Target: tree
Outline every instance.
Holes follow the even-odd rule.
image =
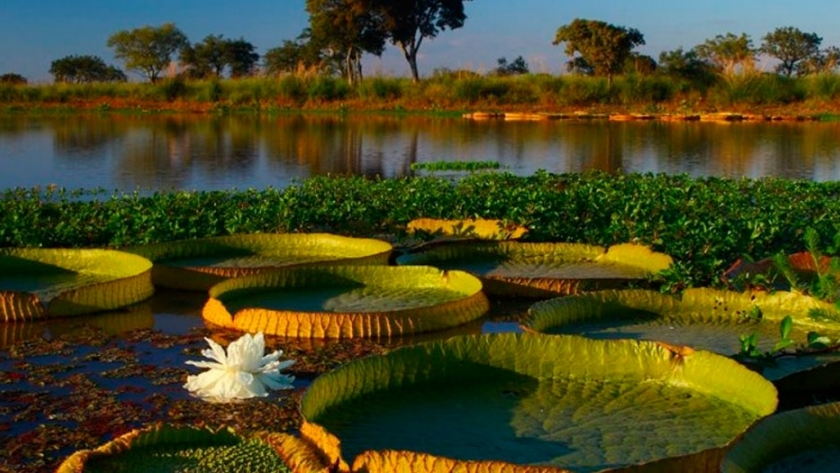
[[[220,77],[224,75],[225,69],[229,69],[231,78],[236,78],[252,74],[259,59],[254,46],[242,38],[235,40],[226,39],[221,35],[208,35],[202,42],[191,45],[187,44],[181,49],[179,57],[180,62],[187,66],[187,75],[196,78],[204,78],[212,76]]]
[[[790,77],[801,63],[820,54],[821,37],[814,33],[805,33],[794,27],[781,27],[764,36],[760,51],[781,61],[776,67],[776,71]]]
[[[710,64],[704,61],[698,56],[697,51],[693,49],[686,52],[681,47],[672,51],[663,51],[659,56],[659,60],[658,69],[667,76],[684,79],[696,84],[701,84],[705,86],[711,85],[715,76],[715,70]]]
[[[225,53],[225,58],[230,70],[230,77],[237,78],[253,75],[260,57],[255,51],[255,46],[242,38],[235,40],[228,40],[226,44]]]
[[[310,29],[312,38],[320,45],[341,58],[343,74],[351,84],[362,79],[361,55],[365,52],[379,56],[383,52],[386,40],[381,17],[373,8],[373,0],[307,0],[306,8],[310,16]]]
[[[187,73],[190,77],[197,78],[204,78],[212,76],[218,77],[222,77],[227,61],[225,56],[227,41],[220,35],[208,35],[199,43],[193,45],[187,44],[182,47],[179,55],[179,59],[182,64],[187,67]]]
[[[324,54],[324,48],[312,37],[310,28],[306,28],[294,41],[285,40],[281,46],[269,49],[263,57],[263,66],[267,74],[291,73],[302,70],[312,70],[323,73],[332,74],[340,70],[333,59]]]
[[[635,53],[631,53],[625,63],[624,72],[628,74],[635,74],[643,76],[647,76],[656,72],[658,66],[655,60],[651,57],[646,55]]]
[[[714,39],[709,39],[694,48],[699,58],[706,61],[713,66],[717,70],[727,76],[734,74],[739,66],[744,70],[752,70],[754,67],[755,55],[756,51],[753,47],[751,38],[743,32],[739,37],[731,33],[724,35],[717,35]]]
[[[512,63],[508,63],[506,58],[502,57],[497,60],[498,65],[495,71],[497,75],[505,76],[512,75],[529,74],[529,69],[527,63],[522,56],[518,56]]]
[[[643,35],[637,29],[621,27],[595,20],[575,19],[572,23],[562,26],[557,30],[553,44],[558,45],[565,42],[565,53],[572,58],[570,63],[578,64],[575,60],[576,54],[593,70],[595,75],[608,77],[608,84],[611,88],[613,75],[621,73],[627,60],[636,46],[645,44]]]
[[[820,74],[833,72],[840,64],[840,49],[834,46],[830,46],[817,54],[804,60],[797,65],[797,72],[800,74]]]
[[[124,82],[126,79],[125,74],[120,70],[112,66],[107,65],[102,59],[96,56],[84,55],[80,56],[73,55],[52,61],[49,72],[54,78],[55,82],[80,83],[103,82]]]
[[[22,85],[26,85],[29,81],[25,77],[19,74],[15,73],[5,73],[0,76],[0,84]]]
[[[172,55],[188,44],[186,36],[172,23],[167,23],[157,27],[147,26],[131,30],[122,30],[112,35],[108,40],[107,45],[115,50],[115,56],[124,61],[127,69],[135,71],[149,79],[153,84],[159,79],[161,72],[167,68],[170,63]]]
[[[378,13],[382,18],[384,31],[392,43],[401,49],[409,65],[413,82],[419,82],[419,74],[417,64],[417,55],[424,38],[434,38],[442,31],[446,29],[456,29],[462,27],[466,19],[464,11],[464,2],[470,0],[405,0],[401,1],[385,0],[372,0]]]

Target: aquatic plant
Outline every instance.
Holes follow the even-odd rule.
[[[294,364],[294,360],[279,361],[283,351],[277,350],[264,356],[264,336],[261,332],[254,335],[246,334],[230,344],[226,350],[220,345],[209,338],[205,339],[211,348],[202,351],[202,355],[215,361],[195,361],[189,360],[185,363],[209,370],[196,376],[188,376],[185,388],[198,397],[211,401],[227,401],[268,395],[268,389],[278,390],[291,389],[295,377],[279,373]]]

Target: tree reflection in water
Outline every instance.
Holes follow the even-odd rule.
[[[619,172],[687,173],[694,176],[747,177],[756,178],[770,176],[816,180],[840,180],[840,123],[777,123],[623,122],[571,120],[516,122],[497,120],[476,121],[460,118],[380,114],[374,115],[300,114],[156,115],[82,113],[51,116],[7,116],[0,119],[0,188],[27,187],[52,183],[66,188],[91,187],[128,190],[213,189],[284,187],[296,180],[322,174],[397,177],[409,175],[411,163],[438,161],[498,161],[506,170],[523,176],[541,169],[556,173],[595,170]]]

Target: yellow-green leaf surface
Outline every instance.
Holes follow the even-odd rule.
[[[157,425],[130,432],[93,450],[84,450],[74,453],[59,466],[57,473],[133,472],[142,473],[177,472],[217,472],[240,471],[273,473],[291,471],[284,463],[271,444],[258,436],[243,438],[228,430],[214,431],[191,427],[178,427],[166,425]]]
[[[99,249],[53,249],[27,248],[23,249],[0,249],[0,322],[17,322],[52,317],[62,317],[106,311],[123,307],[150,298],[154,291],[151,278],[152,263],[147,259],[137,255],[120,251]]]
[[[632,281],[644,280],[669,267],[671,263],[670,256],[653,252],[646,247],[632,244],[616,245],[607,250],[599,246],[569,243],[527,243],[511,241],[449,241],[420,246],[416,251],[397,257],[399,265],[428,265],[446,269],[457,269],[469,272],[481,279],[488,294],[530,297],[549,297],[572,294],[585,290],[621,287]]]
[[[527,228],[512,224],[508,224],[501,220],[489,219],[474,219],[456,220],[421,218],[410,221],[407,226],[407,233],[412,234],[424,234],[432,236],[462,237],[495,240],[510,240],[519,239],[527,233]]]
[[[514,465],[547,466],[585,472],[646,463],[672,457],[696,455],[698,463],[705,463],[704,455],[714,456],[752,423],[776,410],[777,392],[769,381],[730,359],[703,350],[679,353],[657,343],[627,340],[600,341],[574,336],[531,334],[498,334],[458,337],[396,349],[387,354],[355,360],[315,379],[300,402],[305,421],[322,426],[340,442],[341,456],[355,466],[372,452],[416,452],[424,454],[408,461],[412,471],[452,471],[426,468],[436,456],[464,462],[505,462],[510,471],[531,471]],[[335,442],[328,442],[324,452],[335,451]]]
[[[837,471],[840,464],[840,403],[830,403],[778,413],[759,421],[737,442],[733,445],[724,458],[721,470],[725,473],[772,472],[811,473]]]
[[[320,233],[310,234],[252,234],[205,238],[147,245],[131,248],[126,250],[146,257],[154,263],[153,278],[155,285],[168,288],[203,291],[228,278],[261,273],[289,266],[319,264],[365,265],[387,264],[392,248],[390,243],[374,239],[356,238]]]
[[[289,337],[320,338],[386,337],[433,331],[457,326],[481,317],[489,308],[489,303],[483,293],[481,282],[475,277],[460,271],[444,271],[430,267],[356,266],[324,266],[320,267],[295,267],[257,275],[230,279],[211,287],[209,299],[202,311],[205,320],[216,325],[252,332],[262,332]]]
[[[619,290],[601,291],[538,302],[530,307],[528,320],[522,325],[527,330],[556,334],[574,334],[606,339],[625,338],[656,340],[675,345],[685,345],[708,350],[728,356],[736,354],[740,351],[739,336],[758,333],[759,351],[769,351],[779,339],[779,322],[790,314],[793,321],[792,339],[799,344],[806,344],[808,331],[816,331],[836,339],[840,336],[840,323],[813,320],[809,315],[813,311],[837,311],[832,305],[811,297],[789,292],[763,293],[747,293],[699,288],[690,289],[679,295],[672,295],[646,290]],[[840,355],[827,353],[816,356],[781,358],[776,364],[764,368],[763,375],[772,380],[778,380],[795,373],[828,363],[840,361]]]

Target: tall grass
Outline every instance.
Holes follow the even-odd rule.
[[[264,110],[276,108],[311,108],[428,109],[455,110],[510,107],[533,108],[619,106],[640,111],[665,109],[685,111],[692,107],[724,107],[828,103],[840,100],[840,74],[826,74],[803,77],[787,77],[767,73],[753,72],[718,77],[711,83],[695,83],[685,79],[658,74],[616,76],[611,86],[605,78],[570,75],[528,74],[515,76],[486,75],[466,70],[456,71],[439,71],[418,83],[402,77],[373,76],[351,85],[341,78],[304,72],[279,76],[234,79],[187,80],[179,78],[161,80],[154,84],[140,83],[115,83],[24,85],[0,84],[0,102],[11,106],[36,107],[43,105],[116,102],[118,106],[129,102],[194,103],[210,107]]]

